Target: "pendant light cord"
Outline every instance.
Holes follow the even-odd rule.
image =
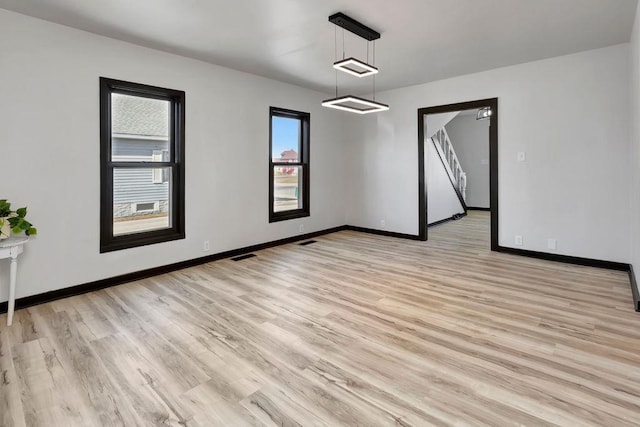
[[[344,27],[342,30],[342,59],[345,59],[345,38]]]
[[[370,41],[367,41],[366,43],[367,57],[367,61],[365,62],[369,63],[369,53]]]
[[[334,25],[334,61],[338,62],[337,61],[338,56],[337,51],[337,27],[338,26]]]
[[[373,101],[375,101],[376,97],[376,76],[374,73],[373,78]],[[376,52],[375,45],[375,39],[373,42],[373,64],[375,67],[375,50]]]
[[[337,27],[334,23],[334,54],[335,60],[337,63],[338,56],[337,49]],[[338,95],[338,71],[339,70],[335,69],[335,96],[337,99]]]
[[[376,84],[375,75],[373,75],[373,98],[374,102],[376,98]]]
[[[376,63],[375,55],[376,51],[376,43],[374,39],[373,44],[373,64],[375,67]]]

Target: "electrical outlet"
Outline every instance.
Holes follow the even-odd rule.
[[[204,240],[203,247],[203,251],[205,251],[205,252],[210,250],[210,243],[207,239],[205,242]]]
[[[304,232],[304,224],[300,224],[299,227],[299,232]]]
[[[380,219],[380,226],[381,228],[385,228],[386,226],[386,222],[383,218],[381,221]]]
[[[526,158],[525,152],[518,152],[517,155],[517,159],[519,162],[523,162],[527,159]]]
[[[548,249],[552,249],[553,250],[557,249],[557,239],[551,238],[549,238],[547,243]]]
[[[523,244],[523,236],[519,235],[516,235],[515,238],[515,244],[519,246],[522,246]]]

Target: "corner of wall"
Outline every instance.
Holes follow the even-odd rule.
[[[640,269],[640,216],[636,214],[640,211],[640,120],[637,119],[640,115],[640,5],[636,11],[635,21],[630,42],[630,61],[631,65],[630,82],[631,93],[630,118],[630,136],[631,152],[630,161],[632,162],[630,166],[631,174],[631,222],[631,262],[632,268],[630,273],[636,308],[636,310],[640,310],[638,298],[640,291],[633,270],[633,266]]]

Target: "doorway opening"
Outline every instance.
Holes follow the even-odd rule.
[[[473,209],[473,219],[480,220],[490,214],[490,242],[491,250],[497,250],[498,245],[498,98],[481,100],[423,108],[418,110],[419,186],[419,240],[427,240],[429,232],[428,227],[451,218],[458,218],[467,214],[467,210]],[[473,127],[471,121],[478,121],[488,128],[488,152],[479,150],[471,156],[466,153],[467,172],[462,168],[463,164],[456,153],[455,145],[451,140],[446,124],[454,120],[458,122],[455,133],[462,134],[472,132],[473,128],[482,130],[481,125]],[[488,182],[483,182],[482,171],[488,167],[489,171]],[[448,193],[438,190],[438,186],[445,185],[445,179],[448,186]],[[463,145],[458,147],[459,151],[465,150]],[[453,132],[453,128],[451,124],[448,129]],[[427,161],[428,157],[437,161]],[[469,183],[470,178],[475,180]]]

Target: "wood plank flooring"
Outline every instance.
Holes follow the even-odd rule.
[[[640,426],[640,316],[633,311],[627,273],[542,261],[488,251],[488,213],[472,212],[464,219],[431,228],[429,242],[417,242],[345,231],[316,238],[317,242],[306,246],[292,244],[257,252],[258,256],[241,261],[224,260],[15,312],[14,326],[7,328],[5,315],[0,316],[0,426],[129,426],[360,425],[364,426],[485,425]]]

